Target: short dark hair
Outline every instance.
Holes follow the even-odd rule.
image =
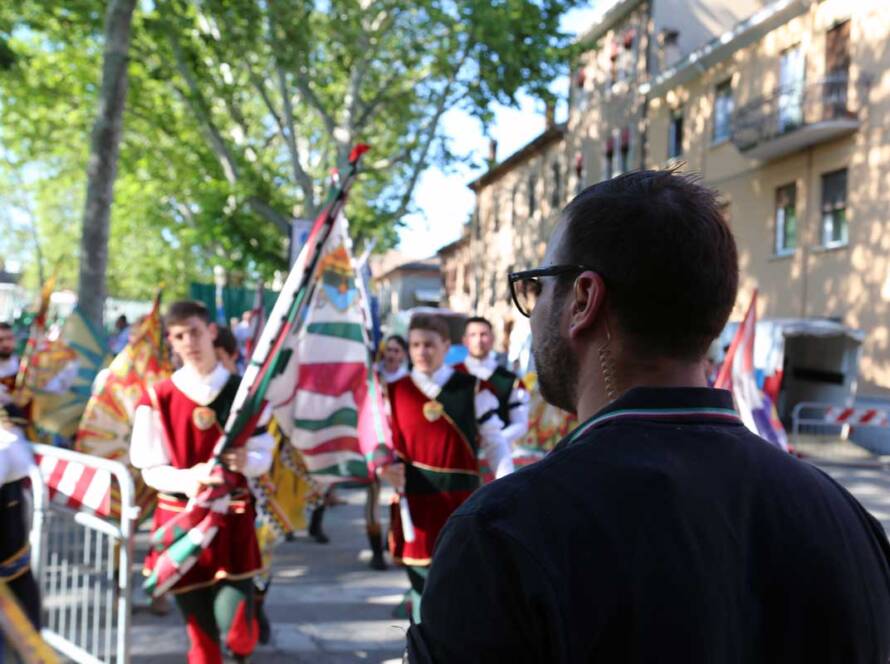
[[[588,265],[600,273],[606,285],[607,306],[636,353],[650,357],[667,356],[696,361],[705,355],[711,341],[721,333],[735,302],[738,286],[738,261],[735,241],[721,210],[718,193],[702,185],[697,177],[672,170],[631,172],[594,185],[581,192],[562,212],[566,226],[558,259],[567,263]],[[565,292],[567,280],[561,280],[559,290]]]
[[[184,323],[189,318],[196,317],[202,320],[207,324],[211,324],[211,319],[209,311],[206,305],[201,302],[192,300],[183,300],[174,302],[169,306],[165,319],[165,326],[170,326]]]
[[[471,324],[475,323],[487,325],[490,330],[493,330],[493,326],[489,320],[481,316],[473,316],[466,319],[464,327],[464,332],[466,332],[467,327]]]
[[[388,336],[385,340],[385,345],[392,341],[396,342],[406,353],[408,350],[408,344],[404,337],[397,334],[393,334]]]
[[[237,355],[239,352],[238,341],[230,328],[220,326],[217,331],[217,335],[214,341],[214,347],[220,348],[228,354],[231,355]]]
[[[13,326],[9,323],[5,322],[0,322],[0,330],[14,331],[12,330],[14,330]]]
[[[408,330],[422,330],[435,332],[444,340],[450,342],[450,332],[446,321],[441,316],[422,314],[412,316]]]

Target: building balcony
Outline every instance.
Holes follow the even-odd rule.
[[[858,108],[853,107],[848,97],[850,82],[847,72],[843,72],[812,84],[783,87],[738,109],[733,116],[731,138],[733,144],[747,157],[766,161],[773,160],[812,146],[839,138],[854,132],[859,128]],[[867,98],[866,84],[862,83],[856,97],[860,100]]]

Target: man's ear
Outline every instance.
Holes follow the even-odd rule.
[[[214,322],[208,323],[208,328],[210,333],[211,339],[215,342],[218,336],[218,332],[219,332],[217,324]]]
[[[585,271],[578,276],[573,284],[571,296],[571,315],[569,323],[569,338],[575,338],[592,330],[601,318],[606,294],[604,281],[600,275],[592,271]]]

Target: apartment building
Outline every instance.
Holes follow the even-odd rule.
[[[584,46],[572,74],[567,123],[555,123],[552,108],[547,109],[544,132],[499,163],[494,153],[489,155],[489,170],[468,185],[476,194],[476,209],[466,238],[441,250],[447,305],[453,309],[482,314],[493,321],[500,349],[505,347],[511,330],[518,338],[527,333],[526,320],[514,312],[506,278],[508,271],[535,265],[540,261],[559,211],[583,186],[640,166],[646,161],[645,125],[647,117],[647,98],[639,87],[660,72],[760,8],[762,0],[713,0],[695,4],[682,0],[618,0],[608,5],[578,42]]]
[[[890,222],[886,208],[890,199],[890,71],[890,14],[886,0],[781,0],[763,8],[725,34],[655,76],[640,88],[646,96],[647,167],[679,167],[701,173],[706,183],[720,191],[740,249],[742,288],[734,316],[739,317],[754,288],[759,290],[759,316],[831,318],[867,332],[860,360],[860,391],[890,390]]]

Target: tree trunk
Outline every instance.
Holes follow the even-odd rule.
[[[105,43],[101,87],[97,115],[92,132],[87,175],[88,179],[82,230],[78,299],[85,318],[101,327],[106,293],[106,276],[110,216],[128,82],[127,72],[131,22],[136,0],[110,0],[106,14],[104,30]]]

